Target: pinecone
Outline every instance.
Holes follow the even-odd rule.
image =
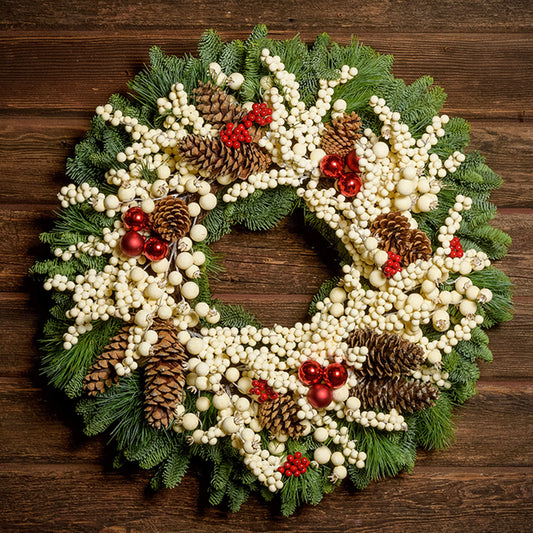
[[[439,395],[439,391],[437,387],[432,384],[416,381],[409,381],[404,377],[392,380],[388,378],[374,379],[362,379],[352,391],[353,395],[359,398],[364,409],[378,409],[389,410],[394,408],[404,412],[411,412],[423,409],[434,404]]]
[[[422,231],[418,229],[411,229],[409,232],[409,238],[408,245],[401,255],[405,264],[409,264],[419,260],[427,260],[431,258],[432,252],[431,242],[427,235]]]
[[[411,229],[410,224],[408,219],[398,211],[380,215],[375,219],[370,228],[372,235],[380,239],[380,248],[388,252],[390,251],[401,256],[401,262],[402,266],[406,266],[411,263],[418,260],[426,260],[430,258],[432,253],[431,242],[425,233],[418,229]]]
[[[298,407],[290,394],[280,394],[277,399],[263,401],[259,409],[259,422],[274,436],[281,434],[287,435],[292,438],[298,438],[303,434],[304,428],[297,416]]]
[[[171,321],[154,323],[153,329],[157,331],[159,338],[156,344],[152,346],[151,353],[144,368],[145,384],[145,417],[149,424],[158,429],[168,427],[173,418],[175,409],[181,400],[183,389],[185,383],[183,366],[187,358],[186,352],[177,339],[177,333]]]
[[[382,377],[405,373],[418,369],[424,358],[424,352],[421,346],[412,343],[396,335],[384,333],[385,334],[378,334],[371,329],[356,330],[348,337],[347,342],[349,347],[364,346],[368,347],[368,354],[365,362],[359,372],[368,376]]]
[[[154,210],[150,216],[150,220],[151,228],[156,232],[164,239],[170,242],[177,242],[188,233],[191,226],[191,220],[187,204],[182,200],[171,196],[167,196],[157,202]]]
[[[343,157],[355,148],[355,141],[363,135],[360,133],[361,125],[361,121],[359,116],[354,111],[349,115],[345,113],[340,117],[335,118],[332,122],[326,125],[324,134],[321,141],[321,146],[327,154],[335,154]]]
[[[200,82],[199,86],[193,91],[196,96],[196,108],[203,116],[205,120],[218,129],[221,129],[227,122],[238,123],[246,113],[235,101],[230,95],[210,82],[204,84]]]
[[[197,168],[208,170],[213,177],[229,175],[234,178],[247,179],[250,174],[254,174],[268,169],[271,163],[270,155],[254,143],[244,144],[238,149],[230,148],[225,145],[217,138],[205,138],[198,135],[189,135],[182,140],[180,147],[181,154],[192,164]]]
[[[88,373],[84,379],[84,387],[89,396],[94,396],[105,391],[113,384],[118,383],[118,376],[115,371],[115,365],[121,361],[124,357],[124,353],[128,346],[128,339],[130,326],[129,325],[122,328],[111,340],[90,368]]]

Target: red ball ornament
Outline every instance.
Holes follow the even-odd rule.
[[[322,366],[316,361],[312,360],[308,360],[301,364],[298,371],[298,376],[301,382],[305,385],[309,386],[319,382],[322,378],[323,370]]]
[[[344,160],[340,157],[334,154],[330,154],[323,157],[320,164],[320,168],[322,172],[326,177],[330,177],[335,178],[341,176],[344,170],[345,165]]]
[[[151,237],[145,242],[144,252],[146,257],[151,261],[159,261],[165,258],[168,252],[168,244],[164,241],[157,237]]]
[[[130,257],[134,257],[138,256],[142,253],[145,243],[144,237],[136,231],[129,231],[122,237],[121,242],[121,246],[122,252],[126,255]]]
[[[354,172],[360,173],[359,162],[359,158],[356,154],[356,152],[357,151],[353,150],[347,154],[345,158],[345,162],[348,167]]]
[[[314,385],[309,389],[307,397],[309,403],[314,407],[318,409],[326,408],[331,402],[333,398],[333,390],[325,384],[319,383]]]
[[[346,197],[353,197],[357,195],[361,187],[362,183],[360,177],[360,175],[354,172],[342,175],[339,179],[337,183],[339,191]]]
[[[348,376],[346,368],[342,364],[338,363],[332,363],[325,368],[324,373],[324,381],[327,385],[333,389],[339,388],[345,384]]]
[[[131,230],[137,231],[143,229],[147,227],[149,223],[149,219],[148,214],[143,211],[140,207],[135,207],[128,209],[124,215],[123,220],[126,227]]]

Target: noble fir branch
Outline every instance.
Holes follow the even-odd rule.
[[[440,449],[448,446],[455,440],[452,421],[452,410],[453,404],[449,397],[443,393],[436,402],[434,406],[416,413],[416,439],[419,446],[428,449]]]
[[[332,289],[336,287],[340,279],[337,275],[323,282],[319,290],[314,296],[308,310],[308,315],[313,316],[317,311],[316,304],[321,301],[322,301],[328,296]]]
[[[57,331],[52,335],[45,337],[42,342],[42,347],[44,352],[41,371],[53,386],[67,390],[69,397],[75,397],[80,395],[82,390],[82,381],[95,358],[101,353],[109,339],[119,330],[122,324],[121,320],[113,318],[107,321],[94,321],[92,330],[80,336],[77,343],[67,350],[63,348],[63,338],[59,336]]]
[[[206,68],[211,62],[217,62],[224,47],[224,43],[216,31],[212,29],[210,29],[204,32],[199,42],[198,51],[200,59]]]

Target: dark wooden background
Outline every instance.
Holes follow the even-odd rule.
[[[0,369],[0,527],[6,531],[99,531],[110,533],[180,531],[395,531],[530,531],[532,515],[532,445],[533,348],[532,339],[533,298],[531,236],[533,232],[531,170],[533,166],[532,127],[533,10],[530,0],[489,0],[271,1],[265,5],[241,0],[188,0],[54,1],[2,0],[0,27],[0,221],[3,255],[0,265],[1,364]],[[478,394],[457,412],[457,444],[440,453],[420,452],[413,474],[374,483],[360,494],[343,485],[315,508],[305,508],[289,520],[278,517],[256,499],[249,500],[238,515],[208,507],[197,479],[188,474],[179,488],[154,494],[146,488],[150,475],[135,468],[113,472],[105,438],[86,438],[70,404],[40,379],[36,338],[44,318],[43,307],[25,272],[44,251],[37,234],[49,227],[59,187],[66,183],[63,164],[87,128],[93,112],[111,93],[125,91],[127,80],[146,63],[149,47],[156,43],[169,53],[193,52],[203,30],[213,26],[226,38],[243,38],[258,22],[267,23],[274,38],[291,37],[299,31],[307,42],[325,30],[337,41],[347,43],[352,32],[379,51],[396,55],[394,74],[409,81],[428,73],[448,92],[446,111],[472,121],[472,148],[483,150],[491,167],[505,178],[505,184],[492,198],[500,209],[494,224],[513,236],[511,252],[501,266],[516,283],[516,319],[490,332],[495,362],[482,365]],[[227,255],[227,270],[215,284],[217,295],[228,302],[243,302],[267,324],[304,319],[311,296],[334,268],[326,253],[294,218],[266,234],[233,233],[216,246]]]

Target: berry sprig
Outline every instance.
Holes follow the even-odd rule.
[[[301,452],[295,452],[295,455],[288,455],[283,465],[278,468],[278,471],[288,477],[295,476],[293,477],[298,477],[306,472],[310,462],[308,458],[302,456]]]
[[[233,123],[227,123],[225,128],[220,131],[220,137],[222,141],[226,146],[235,148],[239,149],[242,143],[251,143],[252,141],[249,131],[246,129],[245,124],[240,123],[235,128]]]
[[[454,258],[459,258],[463,257],[463,250],[462,246],[458,237],[454,237],[450,242],[450,246],[451,250],[449,257]]]
[[[272,388],[268,386],[266,380],[252,380],[252,388],[249,392],[253,395],[258,395],[257,402],[262,403],[267,400],[274,400],[278,398],[278,394]]]
[[[255,123],[261,126],[272,123],[272,110],[264,102],[260,104],[254,103],[251,110],[242,120],[238,125],[230,122],[220,132],[220,138],[226,146],[237,149],[240,148],[242,143],[251,143],[252,139],[248,129]]]
[[[254,103],[250,112],[244,117],[243,122],[246,128],[250,128],[254,122],[260,126],[264,126],[272,122],[272,114],[273,110],[267,106],[264,102],[260,104]]]
[[[390,278],[402,270],[401,263],[400,265],[402,259],[401,256],[390,251],[388,253],[389,260],[388,258],[387,262],[383,265],[382,270],[384,274],[387,278]]]

